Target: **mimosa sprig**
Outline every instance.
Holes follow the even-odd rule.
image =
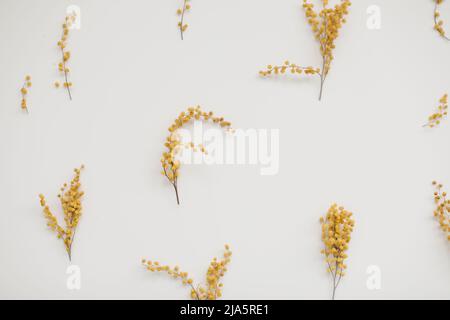
[[[320,222],[322,226],[322,238],[325,248],[320,252],[325,255],[327,264],[327,271],[331,274],[333,281],[332,299],[334,300],[336,291],[345,272],[347,265],[343,263],[347,257],[346,251],[348,250],[348,246],[351,239],[351,234],[355,225],[351,212],[347,211],[342,207],[338,207],[337,204],[333,204],[329,209],[324,219],[322,216]]]
[[[199,151],[205,154],[207,154],[206,148],[202,145],[195,146],[193,142],[182,142],[180,136],[176,131],[189,123],[196,121],[201,121],[206,122],[210,121],[218,125],[228,131],[231,131],[231,123],[227,121],[222,117],[218,117],[214,116],[213,112],[203,112],[199,105],[196,107],[191,107],[185,112],[181,112],[178,117],[169,127],[168,129],[170,133],[166,139],[165,146],[168,150],[164,152],[161,158],[162,169],[161,174],[165,176],[174,188],[176,196],[177,204],[180,204],[178,189],[178,185],[179,171],[181,163],[177,158],[177,155],[183,147],[192,149],[194,152]]]
[[[72,257],[72,246],[79,220],[82,214],[82,204],[81,202],[84,192],[80,190],[81,186],[80,177],[81,172],[84,167],[83,165],[78,169],[74,169],[75,176],[70,183],[70,185],[64,184],[61,188],[58,197],[60,201],[64,216],[65,228],[59,225],[57,218],[54,216],[46,202],[44,195],[39,194],[40,203],[43,209],[44,215],[47,220],[47,224],[52,230],[56,232],[58,239],[62,239],[64,243],[70,262]]]
[[[277,75],[286,73],[288,71],[293,74],[318,75],[320,78],[320,86],[319,101],[322,97],[324,84],[330,70],[331,64],[334,58],[333,51],[335,48],[335,42],[339,34],[339,31],[346,21],[345,17],[348,13],[348,9],[351,4],[350,0],[341,0],[340,4],[334,6],[334,8],[328,8],[328,0],[322,0],[322,9],[319,13],[314,10],[314,5],[309,2],[309,0],[304,0],[303,6],[308,22],[311,26],[315,37],[319,43],[322,60],[322,69],[309,66],[303,66],[291,63],[287,61],[282,65],[274,66],[268,65],[266,70],[260,71],[260,75],[265,77],[273,74]]]
[[[181,270],[178,266],[172,267],[166,265],[162,265],[156,261],[149,261],[143,258],[142,263],[146,269],[152,272],[163,272],[173,279],[180,280],[183,285],[190,287],[190,297],[195,300],[216,300],[222,296],[222,291],[223,285],[221,281],[227,271],[227,267],[231,260],[232,253],[229,246],[225,244],[225,252],[222,259],[213,258],[206,273],[206,285],[200,285],[202,284],[195,285],[193,279],[189,277],[188,273]]]
[[[182,41],[184,38],[184,32],[187,30],[188,26],[189,25],[184,22],[185,14],[190,11],[191,7],[190,0],[183,0],[183,4],[182,7],[177,10],[177,14],[180,18],[180,20],[178,23],[178,27],[180,31]]]
[[[441,229],[445,234],[448,240],[450,241],[450,199],[447,198],[447,192],[442,191],[443,185],[433,181],[433,186],[435,186],[436,190],[434,193],[434,200],[436,205],[436,209],[434,211],[434,215],[438,221]]]
[[[27,113],[29,112],[27,102],[27,96],[29,88],[32,86],[31,77],[32,76],[27,75],[25,78],[24,82],[20,90],[22,96],[21,103],[21,109],[26,111]]]
[[[439,103],[438,110],[430,116],[429,115],[428,121],[427,123],[422,126],[424,127],[428,127],[432,128],[437,126],[440,125],[441,121],[447,116],[448,112],[448,96],[446,93],[439,101]]]
[[[63,83],[63,87],[67,90],[70,100],[72,100],[71,87],[74,85],[68,79],[70,71],[69,67],[67,66],[68,62],[71,57],[71,52],[67,50],[67,42],[69,37],[70,29],[76,20],[76,14],[75,12],[65,17],[65,20],[62,26],[62,34],[60,39],[57,44],[61,52],[61,60],[58,65],[58,71],[62,74],[64,79]],[[60,81],[55,81],[55,87],[58,88],[60,87]]]
[[[445,1],[443,0],[433,0],[435,1],[434,20],[434,28],[440,35],[440,36],[448,41],[450,41],[450,39],[446,34],[446,32],[444,28],[444,22],[441,17],[441,13],[439,11],[439,6]]]

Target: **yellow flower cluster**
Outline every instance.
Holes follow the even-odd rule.
[[[68,74],[71,72],[67,65],[69,60],[71,57],[71,51],[66,50],[68,37],[69,37],[69,31],[71,27],[76,20],[76,14],[74,11],[73,13],[65,17],[65,20],[62,26],[63,31],[60,39],[57,44],[61,51],[61,60],[58,65],[58,70],[64,77],[63,87],[67,90],[70,100],[72,100],[71,89],[73,83],[68,81]],[[54,84],[57,89],[61,86],[58,80]]]
[[[435,3],[434,20],[434,28],[440,35],[440,36],[449,41],[450,41],[450,39],[446,34],[445,30],[444,29],[444,22],[441,18],[441,15],[439,11],[439,5],[440,5],[445,1],[443,0],[435,0],[436,4]]]
[[[268,65],[266,69],[267,70],[260,71],[260,75],[263,76],[268,76],[272,74],[272,73],[276,75],[280,74],[284,74],[288,71],[292,74],[300,74],[305,73],[303,74],[309,75],[320,74],[320,69],[311,67],[312,66],[305,67],[299,66],[288,61],[285,61],[283,65],[277,66]]]
[[[63,240],[70,261],[72,256],[71,251],[73,241],[75,234],[82,212],[82,206],[81,202],[84,192],[80,190],[81,185],[80,178],[81,170],[85,168],[83,165],[78,169],[74,169],[75,176],[70,183],[70,187],[66,184],[61,187],[59,197],[63,211],[66,228],[65,229],[59,225],[56,217],[52,213],[46,202],[45,197],[41,194],[39,195],[40,203],[43,208],[44,215],[47,220],[47,224],[51,229],[57,233],[57,238]]]
[[[450,199],[447,199],[447,193],[442,191],[443,184],[439,184],[435,181],[433,181],[433,185],[436,187],[436,191],[434,193],[434,198],[436,206],[437,206],[434,212],[434,216],[438,219],[441,229],[445,232],[448,240],[450,241]]]
[[[333,9],[327,8],[328,4],[328,0],[322,0],[323,4],[323,9],[318,13],[314,11],[314,5],[308,2],[308,0],[304,0],[303,9],[304,7],[306,16],[316,38],[320,44],[320,48],[323,60],[323,72],[325,77],[328,74],[332,60],[334,59],[333,50],[335,47],[335,41],[339,34],[339,30],[346,21],[345,17],[348,13],[348,9],[351,4],[350,0],[341,0],[341,3],[336,5]]]
[[[267,76],[273,74],[282,74],[289,70],[293,74],[299,74],[304,73],[308,75],[316,74],[320,76],[321,82],[319,100],[321,100],[322,96],[324,83],[330,69],[331,63],[334,58],[333,53],[335,46],[335,42],[339,34],[339,31],[346,21],[345,17],[348,13],[348,9],[351,5],[350,0],[343,0],[332,8],[328,8],[329,0],[322,0],[322,9],[319,13],[314,10],[314,5],[307,0],[303,0],[303,6],[308,23],[311,25],[315,38],[319,41],[322,60],[322,68],[303,67],[287,62],[283,65],[273,67],[269,65],[266,70],[260,71],[260,75]]]
[[[442,119],[446,117],[448,113],[448,96],[446,93],[439,101],[440,104],[438,108],[438,111],[430,116],[429,115],[428,122],[422,127],[428,127],[432,128],[439,125],[440,124]]]
[[[25,78],[24,82],[20,90],[22,96],[21,105],[21,109],[27,111],[27,112],[29,111],[28,109],[26,97],[28,93],[28,89],[26,89],[32,87],[31,76],[27,75]]]
[[[178,23],[178,27],[180,31],[182,41],[184,38],[184,33],[187,29],[188,28],[188,24],[184,23],[184,19],[186,12],[188,12],[191,8],[190,0],[183,0],[183,6],[177,10],[177,14],[180,18],[180,20]]]
[[[202,145],[195,146],[193,142],[189,142],[185,143],[181,141],[181,138],[177,132],[178,129],[193,121],[211,121],[228,131],[231,131],[231,123],[227,121],[222,117],[218,117],[214,116],[213,112],[203,112],[199,105],[196,107],[189,107],[186,112],[181,112],[178,117],[170,126],[168,129],[170,134],[166,139],[165,146],[168,150],[164,152],[161,158],[162,169],[161,174],[165,176],[173,186],[175,190],[177,202],[179,205],[178,185],[178,181],[180,165],[180,161],[177,160],[177,156],[183,147],[192,149],[195,152],[199,151],[206,154],[206,148]]]
[[[351,234],[355,224],[352,217],[352,213],[337,205],[338,204],[333,204],[329,209],[324,219],[321,216],[320,221],[322,228],[322,238],[325,248],[320,252],[325,255],[328,268],[327,270],[331,273],[333,280],[333,291],[332,298],[334,299],[336,290],[339,284],[341,279],[345,274],[344,270],[348,267],[343,263],[347,257],[348,246],[351,239]]]
[[[182,284],[190,287],[191,291],[190,295],[192,299],[199,300],[215,300],[221,297],[223,285],[221,281],[227,271],[227,267],[231,260],[232,253],[229,246],[225,244],[225,251],[222,259],[213,258],[206,274],[206,281],[205,285],[194,285],[194,281],[189,276],[187,272],[181,271],[178,266],[172,267],[166,265],[162,265],[158,262],[150,261],[143,259],[142,262],[146,269],[152,272],[164,272],[174,279],[181,280]]]

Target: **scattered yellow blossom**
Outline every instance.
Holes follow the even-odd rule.
[[[21,109],[26,111],[27,113],[29,112],[26,98],[28,93],[28,88],[32,87],[31,76],[27,75],[21,88],[20,91],[22,97],[21,102]]]
[[[72,87],[72,82],[68,82],[68,74],[70,73],[70,69],[67,65],[71,57],[71,52],[66,49],[67,45],[67,41],[69,36],[70,30],[71,27],[76,20],[76,14],[75,12],[65,17],[65,20],[62,26],[63,31],[60,39],[57,44],[60,49],[61,53],[61,60],[58,65],[58,70],[64,78],[63,87],[67,90],[70,100],[72,100],[72,96],[70,88]],[[60,85],[59,82],[55,82],[55,87],[59,89]]]
[[[164,272],[174,279],[180,280],[182,284],[190,287],[190,298],[197,300],[216,300],[222,296],[222,291],[223,285],[221,281],[227,271],[227,267],[231,260],[232,253],[229,246],[225,244],[225,251],[222,259],[213,258],[206,273],[206,281],[204,285],[199,284],[195,286],[193,279],[189,277],[188,273],[181,270],[178,266],[172,267],[166,265],[162,265],[156,261],[149,261],[145,259],[142,259],[142,263],[146,269],[152,272]]]
[[[333,204],[329,209],[325,217],[321,217],[320,221],[322,228],[322,240],[325,247],[321,252],[326,258],[328,272],[332,275],[333,283],[333,288],[332,299],[334,300],[335,296],[335,292],[342,278],[345,274],[345,269],[348,267],[343,263],[347,257],[348,246],[351,239],[351,234],[355,225],[351,212],[347,211],[342,207],[338,207],[338,204]]]
[[[47,220],[47,224],[51,229],[57,233],[57,238],[63,240],[70,261],[72,256],[72,245],[75,234],[82,212],[82,206],[81,202],[84,192],[80,190],[81,185],[80,180],[80,175],[84,166],[79,167],[81,168],[74,169],[75,176],[70,183],[70,187],[66,184],[62,186],[58,195],[63,211],[66,228],[65,229],[59,225],[56,217],[52,213],[46,202],[45,197],[41,194],[39,195],[40,203],[43,209],[44,215]]]
[[[276,66],[268,65],[265,71],[260,71],[260,75],[265,76],[271,75],[272,73],[276,75],[280,74],[284,74],[287,72],[289,72],[293,74],[301,74],[303,73],[309,75],[317,74],[320,75],[320,69],[316,69],[310,66],[306,67],[299,66],[288,61],[284,61],[286,62],[282,65]]]
[[[439,5],[440,5],[445,1],[443,0],[434,0],[435,2],[434,21],[434,29],[439,33],[441,37],[449,41],[450,41],[450,39],[446,34],[446,32],[444,28],[444,22],[441,17],[441,15],[439,11]]]
[[[447,116],[448,112],[448,96],[446,93],[439,101],[440,104],[438,108],[438,111],[433,114],[429,116],[428,121],[423,127],[428,127],[432,128],[438,126],[445,117]]]
[[[434,193],[434,197],[436,208],[433,215],[437,218],[441,228],[447,237],[450,242],[450,199],[447,198],[447,193],[442,191],[443,185],[439,184],[435,181],[432,182],[433,186],[435,186],[436,190]]]
[[[177,9],[177,14],[180,18],[180,20],[178,23],[178,27],[180,31],[182,41],[184,38],[184,32],[187,30],[188,26],[189,25],[184,22],[185,15],[191,8],[190,0],[183,0],[183,4],[181,8]]]

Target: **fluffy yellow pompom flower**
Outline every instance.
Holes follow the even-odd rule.
[[[71,57],[71,52],[66,49],[71,27],[76,20],[76,14],[74,11],[73,13],[65,17],[65,21],[62,25],[62,34],[60,39],[57,44],[61,52],[61,59],[58,65],[58,70],[64,78],[63,87],[67,90],[70,100],[72,100],[72,96],[70,88],[72,87],[72,83],[68,81],[70,70],[68,66],[67,66],[69,61]],[[59,82],[55,82],[55,88],[59,88],[60,86]]]
[[[31,76],[27,75],[21,88],[20,91],[22,97],[21,102],[21,109],[27,112],[28,113],[29,111],[27,101],[28,88],[32,87]]]
[[[448,41],[450,41],[450,39],[446,34],[446,32],[444,28],[444,22],[441,17],[441,15],[439,11],[439,5],[440,5],[445,1],[443,0],[433,0],[437,3],[435,3],[434,20],[434,28],[440,35],[440,36]]]
[[[186,112],[181,112],[178,117],[170,126],[168,129],[170,133],[166,139],[165,146],[168,150],[164,152],[161,158],[162,169],[161,174],[166,177],[175,189],[177,203],[180,204],[178,190],[178,183],[179,171],[181,163],[177,158],[177,155],[183,147],[192,149],[194,151],[199,151],[206,154],[207,152],[203,145],[195,146],[193,142],[182,142],[177,130],[189,123],[195,121],[205,121],[203,122],[211,121],[228,131],[231,131],[231,123],[227,121],[222,117],[218,117],[214,116],[213,112],[204,112],[199,106],[188,108]]]
[[[352,213],[337,205],[338,204],[333,204],[329,209],[325,217],[321,217],[320,221],[322,228],[322,239],[325,248],[320,252],[325,255],[328,271],[332,275],[333,285],[332,299],[334,300],[336,290],[342,278],[345,274],[346,265],[344,262],[347,257],[347,252],[353,229],[355,224],[352,217]]]
[[[168,274],[168,276],[174,279],[180,280],[182,284],[190,287],[190,298],[197,300],[216,300],[222,296],[222,291],[223,285],[221,281],[227,271],[227,267],[231,260],[232,253],[229,246],[225,244],[225,251],[222,259],[213,258],[208,268],[206,275],[206,281],[204,285],[194,285],[194,281],[190,278],[188,273],[181,270],[178,266],[172,267],[166,265],[162,265],[158,262],[142,259],[142,263],[146,269],[152,272],[164,272]]]
[[[318,75],[321,81],[319,99],[320,101],[322,97],[324,83],[329,72],[332,60],[334,59],[333,52],[335,46],[335,42],[339,34],[339,31],[346,21],[345,16],[348,15],[348,9],[351,5],[350,0],[341,0],[340,4],[335,5],[334,8],[328,8],[328,0],[322,0],[322,9],[319,13],[314,10],[314,5],[309,2],[309,0],[304,0],[303,5],[308,23],[310,24],[316,40],[319,42],[322,59],[322,69],[318,68],[301,66],[287,61],[284,64],[275,66],[269,65],[265,70],[260,71],[260,75],[265,77],[274,74],[285,74],[288,70],[292,74]]]
[[[180,17],[180,19],[178,23],[178,27],[180,31],[182,41],[184,38],[184,32],[187,30],[188,26],[189,25],[184,22],[185,15],[191,8],[190,0],[183,0],[183,4],[181,8],[177,9],[177,15],[181,16]]]
[[[445,234],[448,240],[450,241],[450,199],[447,198],[447,193],[442,191],[443,185],[433,181],[433,186],[435,186],[436,190],[434,193],[434,197],[436,208],[434,211],[434,215],[438,220],[440,227]]]
[[[428,122],[422,127],[428,127],[432,128],[437,126],[440,125],[441,121],[447,116],[448,112],[448,95],[446,94],[439,100],[439,104],[437,112],[433,113],[430,117],[429,115]]]
[[[81,168],[74,169],[75,176],[70,183],[70,185],[64,184],[61,188],[58,197],[60,201],[64,216],[65,228],[61,227],[56,217],[54,216],[46,202],[44,195],[40,194],[39,196],[40,204],[43,209],[44,215],[47,220],[47,224],[52,230],[56,232],[58,238],[63,240],[70,262],[72,257],[72,245],[75,234],[82,212],[82,204],[81,202],[84,192],[80,190],[81,186],[80,177],[81,172],[84,166],[79,167]]]

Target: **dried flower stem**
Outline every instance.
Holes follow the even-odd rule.
[[[164,272],[174,279],[178,279],[181,280],[182,284],[190,287],[190,298],[196,300],[216,300],[222,296],[222,285],[221,280],[227,271],[227,266],[231,260],[232,253],[229,246],[225,244],[225,251],[222,260],[218,260],[217,258],[213,258],[206,274],[206,285],[200,285],[194,286],[194,281],[189,276],[187,272],[182,272],[178,266],[173,267],[173,268],[167,265],[162,265],[156,261],[152,262],[145,259],[141,261],[144,267],[151,272]]]
[[[164,152],[161,158],[162,169],[161,174],[166,177],[175,189],[177,204],[180,204],[178,188],[178,184],[179,170],[181,163],[176,157],[183,147],[185,148],[192,149],[194,152],[199,151],[205,154],[207,154],[206,148],[202,145],[195,146],[193,142],[182,142],[177,130],[187,124],[194,121],[205,121],[203,122],[211,121],[228,131],[231,131],[231,122],[225,121],[223,117],[215,117],[212,112],[203,112],[199,105],[196,107],[191,107],[185,112],[181,112],[178,117],[170,126],[168,129],[170,134],[166,139],[165,146],[168,150]]]
[[[444,22],[441,18],[440,20],[441,15],[439,11],[439,5],[443,3],[444,0],[435,0],[434,20],[434,29],[439,33],[441,37],[448,41],[450,41],[450,38],[447,36],[443,26],[444,24]]]
[[[21,109],[27,111],[25,112],[29,113],[29,111],[26,98],[28,93],[28,89],[26,89],[32,87],[31,76],[27,75],[25,78],[24,82],[20,90],[22,96],[21,103]]]
[[[184,19],[186,12],[190,10],[191,6],[189,2],[191,1],[189,0],[183,0],[183,7],[177,10],[177,14],[180,16],[180,20],[178,24],[181,36],[181,40],[184,40],[184,33],[188,27],[188,25],[184,23]]]
[[[164,174],[165,176],[173,186],[176,194],[176,198],[178,206],[180,204],[178,190],[177,182],[178,180],[178,176],[175,177],[171,179],[169,176],[168,171],[167,173],[168,168],[164,167],[163,168]]]
[[[436,206],[434,213],[434,215],[438,220],[440,227],[447,237],[447,240],[450,241],[450,201],[447,197],[447,193],[442,191],[443,185],[433,181],[432,183],[436,190],[434,193],[434,198]]]
[[[428,121],[427,123],[422,126],[432,128],[437,126],[440,125],[441,121],[447,116],[448,112],[448,95],[446,94],[445,93],[439,101],[438,111],[434,113],[430,116],[428,117]]]
[[[63,74],[64,78],[63,87],[66,88],[70,100],[72,100],[72,96],[70,88],[72,87],[73,83],[68,81],[68,75],[71,70],[67,67],[67,63],[71,56],[71,52],[66,50],[68,37],[69,37],[69,32],[70,28],[76,19],[76,14],[75,12],[70,15],[66,16],[64,24],[62,25],[62,29],[63,29],[60,41],[59,40],[57,44],[60,49],[61,53],[61,60],[58,66],[58,70]],[[59,82],[55,82],[55,87],[59,89],[60,85]]]
[[[333,300],[335,300],[336,289],[338,288],[341,278],[342,280],[342,276],[340,273],[338,276],[339,269],[337,266],[336,269],[335,273],[331,272],[333,280],[332,301]]]
[[[347,251],[354,225],[354,221],[352,218],[352,213],[347,211],[343,207],[339,207],[334,203],[329,209],[324,219],[322,216],[320,222],[322,226],[322,238],[325,248],[320,252],[326,256],[327,270],[331,275],[333,280],[332,300],[335,299],[336,290],[340,283],[342,278],[345,274],[344,272],[347,267],[344,262],[347,257],[346,251]]]
[[[70,100],[72,100],[72,97],[70,87],[68,80],[68,68],[66,68],[66,63],[64,50],[65,49],[61,48],[62,57],[64,73],[65,83],[64,81],[64,86],[67,90],[69,97]]]
[[[41,193],[39,196],[41,206],[43,209],[44,215],[47,220],[47,224],[51,229],[57,233],[58,239],[62,239],[64,243],[70,262],[72,258],[72,245],[75,237],[76,231],[82,212],[82,206],[81,202],[84,192],[80,190],[81,185],[80,180],[80,175],[85,166],[82,166],[78,169],[74,169],[75,175],[69,186],[65,183],[60,190],[60,194],[58,194],[63,211],[66,228],[64,228],[59,225],[56,217],[54,216],[46,202],[45,198]]]
[[[288,68],[292,74],[300,74],[304,71],[309,71],[304,73],[308,75],[320,75],[320,84],[319,101],[321,101],[325,82],[330,69],[331,63],[334,58],[333,53],[335,46],[335,40],[337,39],[340,29],[346,21],[345,17],[348,13],[348,8],[351,4],[350,0],[341,0],[341,3],[337,5],[332,9],[328,7],[328,0],[322,0],[322,10],[318,13],[314,11],[314,5],[308,2],[308,0],[304,0],[303,6],[307,18],[316,39],[320,44],[320,50],[322,58],[322,68],[304,67],[289,63],[287,60],[283,66],[272,67],[270,64],[265,70],[260,71],[260,75],[267,76],[273,74],[284,74]]]
[[[323,93],[324,82],[325,82],[327,74],[324,73],[325,68],[326,64],[326,57],[323,57],[323,61],[322,70],[320,73],[321,84],[320,85],[319,101],[321,101]]]

